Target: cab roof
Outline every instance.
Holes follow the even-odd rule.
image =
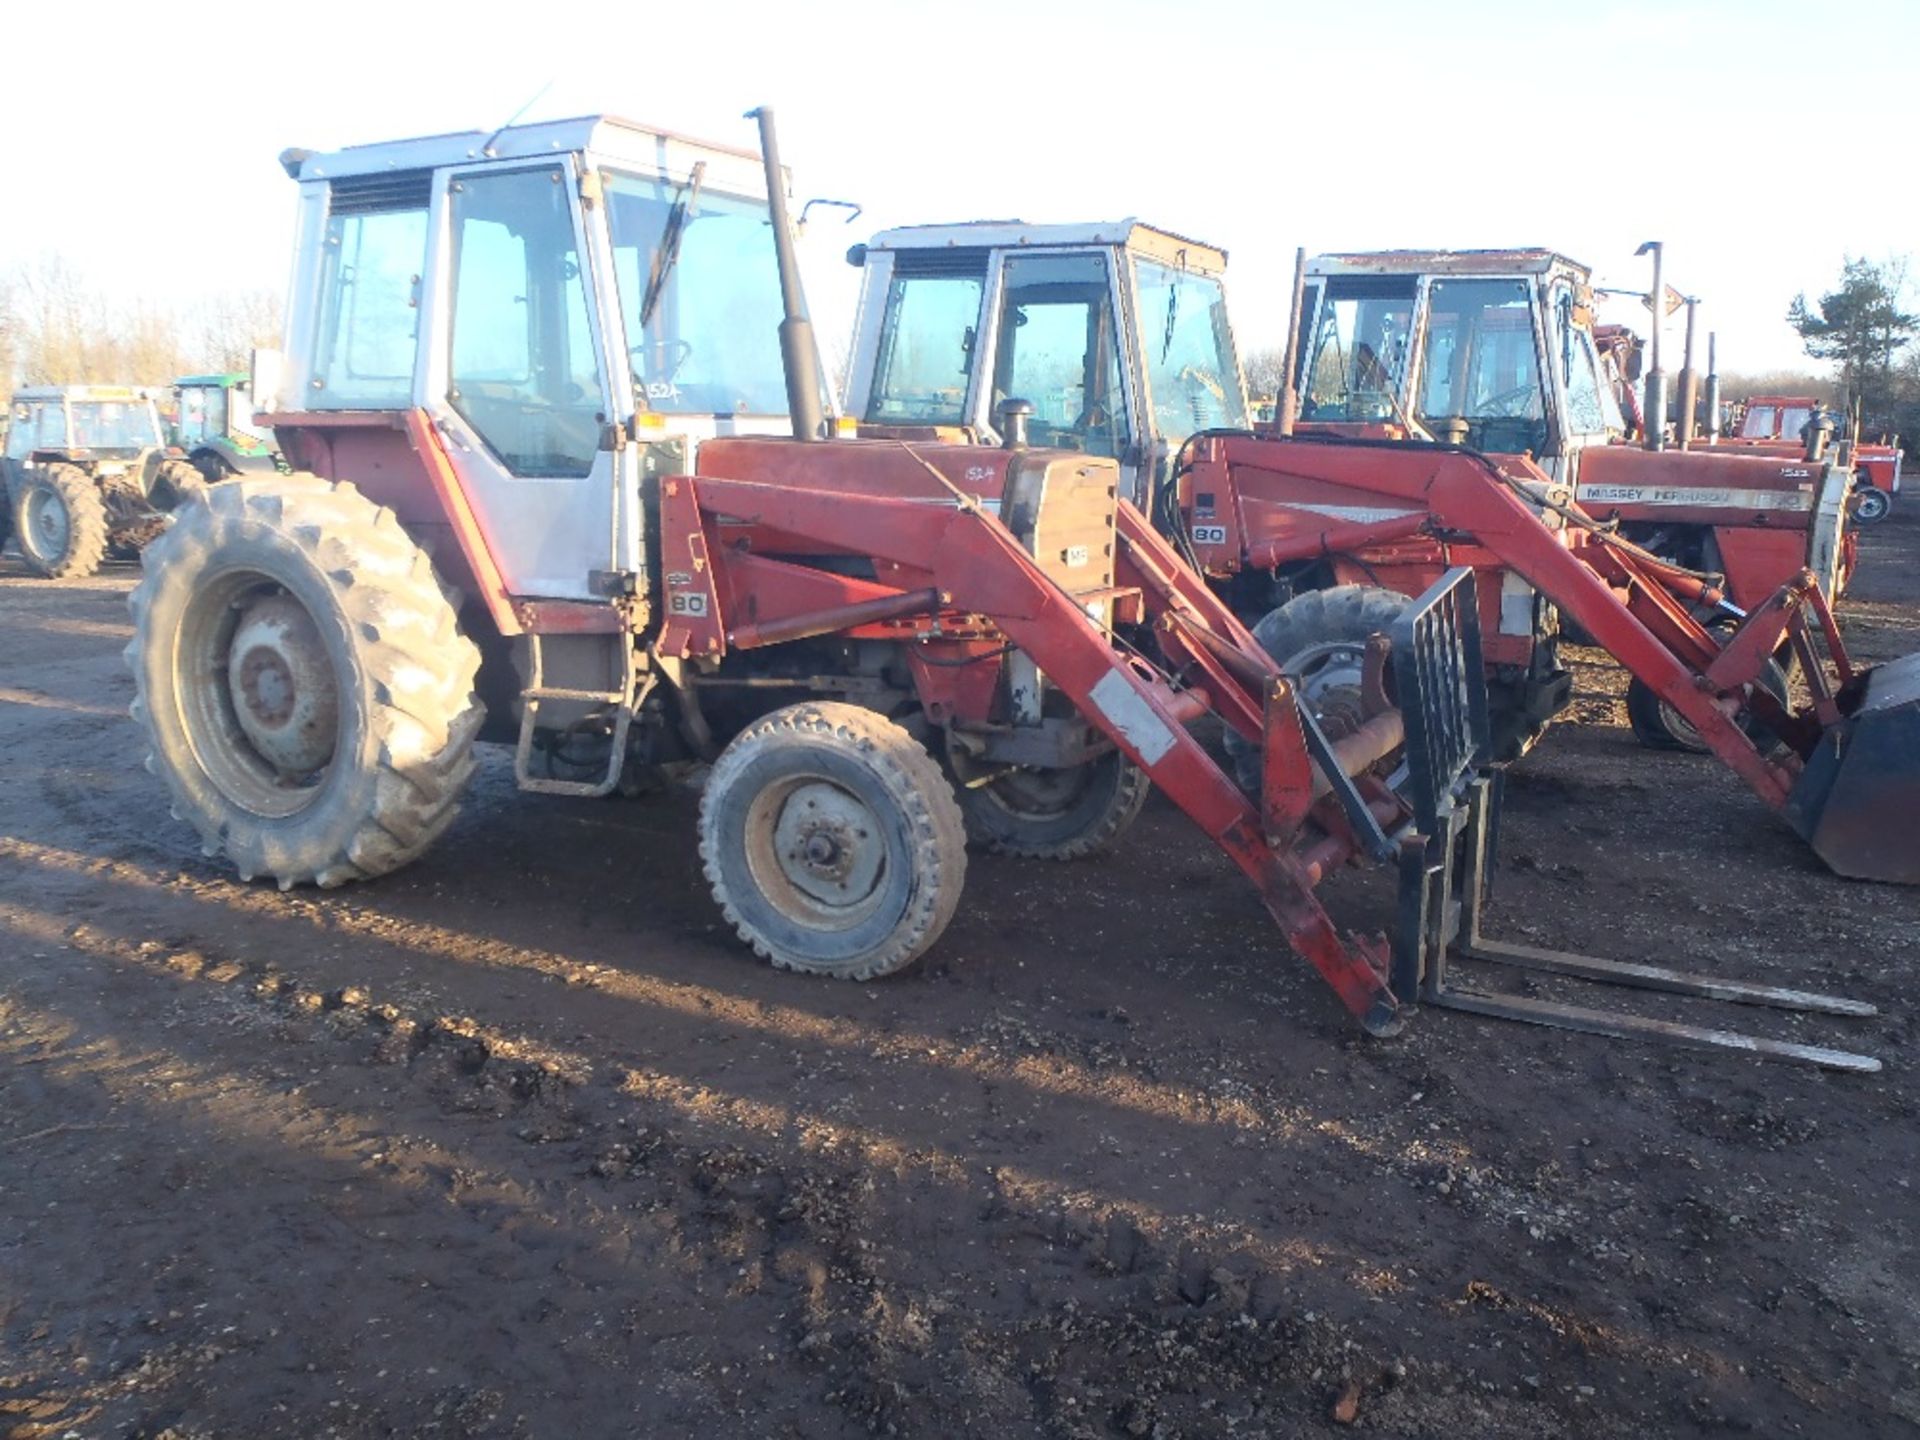
[[[12,393],[13,402],[28,401],[63,400],[83,402],[108,402],[137,403],[149,401],[152,397],[147,387],[94,384],[76,384],[72,385],[43,385],[18,387]]]
[[[294,179],[306,182],[429,170],[501,160],[549,159],[590,151],[597,160],[646,173],[680,175],[689,172],[696,161],[707,160],[713,165],[708,182],[732,192],[757,196],[766,193],[758,150],[715,143],[654,126],[606,114],[508,126],[495,133],[476,130],[350,146],[329,153],[292,149],[282,152],[281,164]]]
[[[1464,250],[1393,250],[1373,252],[1337,252],[1314,257],[1308,264],[1308,273],[1321,276],[1351,275],[1438,274],[1445,275],[1568,274],[1585,284],[1591,278],[1590,268],[1558,252],[1534,246],[1508,249]]]
[[[1032,224],[1016,219],[975,221],[900,227],[879,232],[868,244],[868,251],[897,251],[941,248],[978,249],[1085,246],[1122,246],[1183,263],[1188,268],[1217,273],[1227,266],[1226,250],[1129,217],[1111,221],[1049,224]]]

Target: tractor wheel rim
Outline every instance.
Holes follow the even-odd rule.
[[[63,498],[56,492],[44,486],[35,486],[27,494],[22,538],[31,542],[38,557],[45,560],[56,560],[65,555],[71,539],[71,521]]]
[[[750,807],[746,825],[749,860],[763,894],[785,917],[813,928],[845,928],[858,922],[874,907],[885,886],[887,845],[882,825],[873,810],[855,793],[825,777],[801,776],[767,788]]]
[[[275,594],[252,599],[242,610],[229,651],[228,684],[235,717],[254,750],[284,779],[300,779],[324,768],[333,756],[338,730],[338,685],[324,643],[309,612],[288,594]]]
[[[1068,813],[1081,802],[1094,781],[1099,761],[1063,768],[1026,766],[1004,767],[977,760],[960,745],[949,742],[949,762],[956,778],[967,791],[983,796],[1009,815],[1026,820],[1049,820]]]
[[[1669,702],[1662,700],[1659,704],[1659,716],[1670,737],[1683,748],[1691,750],[1702,750],[1706,748],[1692,722]]]
[[[1330,739],[1338,739],[1358,728],[1366,718],[1363,712],[1364,648],[1351,642],[1327,642],[1306,647],[1284,661],[1280,669],[1293,680],[1298,693]]]
[[[316,802],[337,767],[333,763],[349,728],[336,668],[311,612],[271,575],[237,569],[212,577],[189,600],[177,630],[174,698],[187,739],[206,779],[231,803],[266,819],[289,817]]]

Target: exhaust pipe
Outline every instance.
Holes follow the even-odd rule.
[[[822,440],[825,423],[815,337],[807,309],[790,223],[772,109],[762,106],[746,114],[758,122],[784,310],[778,333],[794,439],[810,441]]]
[[[1661,339],[1664,317],[1663,242],[1650,241],[1642,244],[1635,255],[1653,255],[1653,277],[1649,301],[1652,317],[1649,352],[1649,368],[1644,378],[1644,402],[1643,424],[1645,449],[1657,451],[1665,448],[1665,426],[1667,413],[1665,379],[1660,367]]]
[[[1682,369],[1678,379],[1679,403],[1680,408],[1676,426],[1677,439],[1681,450],[1689,449],[1697,433],[1697,414],[1699,394],[1699,378],[1694,366],[1697,297],[1689,297],[1686,302],[1686,319]]]
[[[1288,333],[1284,352],[1283,373],[1277,414],[1278,432],[1282,437],[1294,434],[1299,409],[1299,397],[1296,378],[1303,317],[1301,313],[1304,297],[1306,252],[1304,247],[1297,248]]]
[[[1705,404],[1707,420],[1707,439],[1710,446],[1717,445],[1722,435],[1722,425],[1720,379],[1717,370],[1717,333],[1708,332],[1708,370],[1706,380]]]

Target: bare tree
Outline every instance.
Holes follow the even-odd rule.
[[[188,372],[245,370],[253,348],[277,343],[280,321],[278,296],[264,289],[226,291],[188,307],[147,298],[123,299],[110,296],[58,255],[47,254],[0,276],[0,378],[24,384],[110,383],[163,385]]]
[[[1267,399],[1277,398],[1286,380],[1284,348],[1279,347],[1267,347],[1249,351],[1243,359],[1243,369],[1250,394],[1256,398]]]

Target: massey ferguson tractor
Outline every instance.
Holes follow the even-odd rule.
[[[30,386],[14,391],[1,474],[8,503],[0,520],[0,545],[9,527],[17,536],[20,553],[32,571],[51,579],[82,578],[94,574],[110,553],[131,557],[165,524],[159,516],[203,483],[197,471],[169,453],[152,398],[143,390],[123,385]]]
[[[1855,1002],[1487,942],[1478,925],[1493,801],[1472,571],[1453,569],[1366,642],[1358,700],[1331,731],[1203,580],[1125,497],[1117,461],[1076,448],[830,437],[770,114],[760,111],[761,157],[603,118],[282,156],[301,193],[283,380],[268,420],[294,473],[239,477],[193,496],[151,551],[133,599],[135,707],[177,814],[244,877],[325,886],[382,875],[416,858],[448,828],[483,734],[511,740],[523,788],[585,797],[614,791],[627,768],[706,759],[697,844],[717,904],[743,941],[778,967],[858,980],[898,971],[936,944],[960,902],[968,839],[961,793],[999,795],[998,832],[1043,853],[1122,826],[1150,780],[1249,878],[1285,939],[1372,1033],[1395,1032],[1415,1005],[1450,1006],[1573,1028],[1728,1046],[1854,1070],[1878,1067],[1866,1056],[1453,986],[1451,963],[1474,958],[1669,991],[1858,1016]],[[1539,478],[1463,451],[1386,446],[1379,484],[1433,491],[1623,651],[1838,865],[1920,880],[1917,847],[1872,839],[1872,805],[1912,806],[1913,781],[1887,785],[1879,750],[1914,726],[1911,666],[1851,671],[1814,582],[1786,589],[1723,645],[1625,549],[1606,578],[1568,556],[1532,501]],[[1393,938],[1337,930],[1314,889],[1343,864],[1391,864],[1401,887]],[[1782,640],[1831,646],[1828,687],[1794,710],[1755,691],[1757,668]],[[1249,795],[1188,728],[1213,716],[1259,758]],[[1740,725],[1750,698],[1791,749],[1762,757]]]
[[[1533,585],[1465,531],[1427,513],[1290,474],[1286,463],[1230,471],[1231,485],[1192,480],[1196,438],[1247,428],[1247,409],[1223,294],[1224,251],[1131,220],[1103,225],[970,224],[892,229],[851,254],[866,272],[846,398],[863,434],[968,433],[995,440],[1005,433],[999,409],[1013,396],[1034,408],[1024,421],[1036,439],[1118,459],[1126,491],[1207,575],[1316,704],[1356,694],[1362,641],[1454,563],[1477,568],[1496,755],[1522,754],[1571,695],[1571,677],[1558,660],[1559,615]],[[1838,498],[1815,509],[1814,482],[1844,495],[1845,469],[1730,456],[1655,454],[1608,444],[1624,427],[1601,376],[1586,309],[1585,270],[1545,251],[1462,253],[1413,252],[1321,258],[1306,269],[1298,432],[1364,445],[1407,438],[1534,459],[1546,479],[1537,512],[1576,554],[1599,524],[1640,545],[1705,619],[1757,605],[1811,562],[1829,594],[1838,588],[1844,517]],[[1681,715],[1637,679],[1627,696],[1635,734],[1648,743],[1706,749]],[[1607,507],[1595,520],[1573,508],[1574,487]],[[1689,477],[1684,491],[1647,483],[1648,473]],[[1784,693],[1784,676],[1770,668],[1766,681]]]
[[[1822,406],[1815,397],[1762,395],[1749,398],[1741,407],[1740,420],[1732,435],[1715,438],[1710,444],[1732,450],[1791,457],[1830,442],[1832,434],[1816,437],[1822,427],[1837,432],[1838,426],[1821,427]],[[1895,440],[1858,444],[1853,455],[1857,476],[1852,516],[1861,525],[1875,525],[1887,516],[1900,489],[1903,454]]]

